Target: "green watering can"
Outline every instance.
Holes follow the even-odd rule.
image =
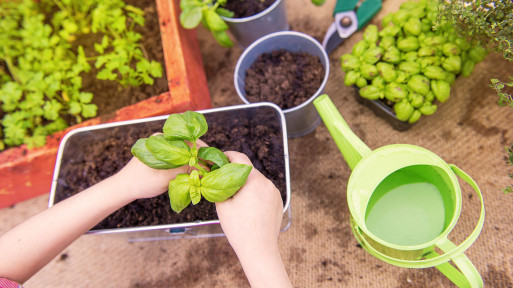
[[[483,287],[483,281],[478,271],[464,253],[478,238],[484,223],[484,203],[480,189],[471,177],[454,165],[448,164],[438,156],[428,150],[414,145],[398,144],[384,146],[373,151],[362,142],[350,129],[328,96],[324,94],[314,100],[314,104],[322,119],[352,171],[347,186],[347,197],[351,220],[352,231],[363,248],[375,257],[393,265],[409,268],[420,268],[435,267],[459,287]],[[479,197],[481,205],[480,217],[474,231],[460,244],[456,245],[447,238],[456,224],[461,211],[462,201],[461,191],[457,176],[467,182],[475,191]],[[453,261],[457,268],[448,262]]]

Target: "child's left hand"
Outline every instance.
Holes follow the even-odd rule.
[[[176,178],[177,174],[187,173],[191,172],[193,168],[188,165],[173,169],[163,170],[154,169],[147,166],[135,157],[133,157],[126,166],[122,168],[114,177],[118,178],[119,183],[124,183],[131,194],[132,199],[150,198],[158,196],[168,190],[168,186],[170,181]],[[197,148],[207,146],[203,141],[199,140],[197,142]]]

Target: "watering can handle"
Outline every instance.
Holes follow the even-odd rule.
[[[482,287],[483,283],[481,277],[473,265],[463,253],[466,250],[473,244],[478,237],[484,224],[484,204],[482,194],[479,188],[473,179],[467,174],[455,165],[449,164],[450,167],[455,174],[467,182],[475,191],[478,195],[480,200],[481,206],[480,216],[477,224],[473,232],[458,246],[455,245],[447,239],[436,245],[446,253],[441,255],[431,253],[426,256],[430,259],[416,260],[407,260],[394,258],[384,254],[372,247],[363,234],[360,227],[355,227],[355,231],[358,235],[360,240],[366,249],[370,250],[375,257],[400,267],[413,268],[426,268],[435,266],[447,276],[456,283],[460,283],[464,287]],[[450,259],[462,270],[463,274],[451,266],[453,270],[448,267]]]

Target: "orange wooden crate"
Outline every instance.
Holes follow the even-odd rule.
[[[211,102],[199,47],[195,30],[187,30],[181,27],[179,20],[180,9],[178,0],[156,0],[159,17],[160,29],[168,81],[169,91],[129,106],[120,109],[113,113],[88,120],[47,137],[47,144],[40,148],[29,149],[24,145],[6,150],[0,153],[0,209],[30,198],[50,192],[53,172],[55,166],[56,156],[60,141],[66,133],[76,128],[104,123],[130,120],[187,111],[211,108]]]

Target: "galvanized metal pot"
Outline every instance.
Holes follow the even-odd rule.
[[[315,98],[323,93],[329,74],[329,60],[327,54],[319,42],[310,36],[303,33],[292,31],[274,32],[257,40],[246,49],[240,57],[237,63],[234,74],[234,84],[238,95],[244,103],[250,103],[246,97],[245,84],[246,72],[255,61],[261,54],[270,52],[276,50],[284,49],[291,52],[305,52],[318,57],[325,69],[325,73],[323,81],[318,89],[308,100],[297,106],[283,111],[286,120],[288,137],[293,138],[303,136],[313,131],[320,124],[321,119],[312,102]]]
[[[152,131],[153,127],[162,127],[168,115],[156,117],[120,122],[97,125],[75,129],[66,135],[61,142],[58,151],[49,200],[49,207],[55,205],[63,196],[63,190],[70,186],[64,170],[72,168],[78,174],[87,174],[85,166],[83,170],[79,153],[72,147],[80,145],[85,147],[104,142],[108,139],[120,137],[120,133],[127,131],[128,127],[153,134],[162,130]],[[239,123],[247,120],[253,125],[266,125],[271,128],[280,136],[276,145],[283,145],[282,149],[275,149],[269,152],[280,151],[280,155],[269,155],[269,157],[283,160],[278,164],[283,167],[284,183],[274,183],[279,187],[283,187],[282,195],[285,194],[282,227],[282,231],[287,230],[291,222],[290,199],[290,180],[287,136],[285,118],[279,106],[269,103],[260,103],[249,105],[240,105],[197,111],[204,114],[206,118],[215,115],[221,121],[230,121]],[[212,219],[183,223],[160,223],[150,226],[127,227],[90,230],[86,234],[113,234],[120,235],[131,241],[146,241],[185,238],[196,238],[224,236],[218,219]],[[113,149],[130,149],[134,143],[126,143],[126,147],[116,147]],[[254,119],[265,119],[266,124]],[[209,123],[210,128],[215,127],[216,123]],[[251,155],[248,155],[255,165],[255,162]],[[114,148],[106,146],[105,150]],[[165,206],[169,206],[168,198]],[[233,129],[238,129],[237,123]],[[103,163],[98,161],[97,166]]]
[[[248,17],[240,18],[236,18],[220,17],[228,24],[230,32],[240,46],[244,49],[256,40],[265,35],[275,32],[289,30],[289,25],[287,21],[285,0],[276,0],[272,5],[265,10],[257,14]]]

